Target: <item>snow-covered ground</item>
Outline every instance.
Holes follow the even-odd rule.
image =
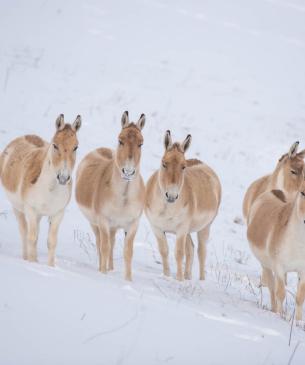
[[[49,140],[53,134],[55,118],[61,112],[71,122],[78,113],[83,116],[78,161],[89,151],[99,146],[116,146],[122,112],[127,109],[135,120],[143,111],[147,116],[144,137],[142,171],[145,181],[159,165],[163,150],[163,134],[169,128],[175,139],[182,140],[188,132],[194,136],[188,155],[200,158],[213,167],[221,178],[223,193],[221,209],[212,229],[208,246],[207,281],[198,282],[198,265],[195,259],[192,281],[182,283],[161,277],[162,269],[155,239],[144,216],[136,238],[133,266],[134,280],[130,283],[123,281],[122,235],[118,233],[115,251],[115,271],[105,276],[98,272],[94,241],[90,227],[72,199],[60,229],[56,269],[46,266],[46,220],[42,224],[39,242],[39,264],[30,264],[20,259],[21,243],[11,208],[0,187],[0,365],[75,364],[173,364],[177,365],[228,364],[305,364],[305,332],[293,326],[290,347],[289,342],[291,323],[270,312],[268,290],[258,288],[260,270],[248,247],[245,226],[240,223],[242,198],[250,182],[273,169],[279,156],[297,139],[305,149],[305,0],[141,0],[123,1],[77,0],[72,1],[46,0],[0,0],[0,151],[13,137],[33,132]],[[288,318],[293,316],[296,277],[291,275],[288,286],[287,307]],[[174,237],[170,237],[171,269],[175,275]]]

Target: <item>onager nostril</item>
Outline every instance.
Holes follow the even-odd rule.
[[[168,199],[169,197],[168,192],[165,193],[165,194]]]

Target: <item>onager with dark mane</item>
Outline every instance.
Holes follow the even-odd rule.
[[[272,310],[283,314],[283,301],[285,297],[285,275],[289,272],[297,272],[299,277],[298,289],[296,296],[296,321],[302,320],[302,308],[305,296],[305,180],[301,186],[293,201],[287,202],[285,194],[279,190],[273,190],[260,195],[251,208],[248,220],[248,230],[247,234],[250,246],[254,254],[260,262],[265,273],[267,283],[271,297]]]
[[[76,133],[81,125],[81,117],[77,116],[73,124],[65,124],[63,113],[56,119],[56,132],[50,144],[35,135],[27,135],[13,140],[5,149],[0,157],[0,178],[6,194],[11,203],[18,222],[23,244],[23,258],[32,261],[37,261],[37,243],[40,220],[42,216],[49,216],[48,249],[48,265],[54,266],[58,230],[64,214],[65,209],[71,197],[72,181],[71,176],[75,161],[78,144]]]
[[[125,245],[124,249],[125,269],[125,276],[126,280],[132,280],[132,271],[131,264],[133,252],[133,244],[140,217],[143,211],[145,188],[139,169],[143,137],[141,132],[145,123],[145,114],[141,115],[137,123],[130,123],[127,110],[123,114],[121,122],[122,129],[118,137],[118,145],[116,151],[106,148],[99,148],[88,154],[79,165],[77,173],[76,194],[76,199],[81,210],[90,223],[95,234],[97,249],[99,257],[99,270],[103,273],[113,269],[113,251],[116,231],[122,228],[125,232]]]
[[[198,252],[200,271],[200,280],[204,280],[205,276],[206,240],[208,240],[210,227],[217,214],[221,199],[221,187],[219,179],[212,169],[202,162],[196,159],[186,160],[184,155],[191,142],[191,135],[187,136],[183,143],[172,143],[170,131],[166,131],[164,143],[165,150],[160,169],[151,176],[147,184],[146,191],[145,211],[157,240],[163,263],[163,272],[167,277],[170,273],[168,259],[168,247],[165,232],[176,234],[177,238],[176,243],[177,280],[191,279],[191,274],[194,248],[190,234],[192,232],[197,232],[198,240]],[[186,260],[185,270],[183,276],[183,261],[186,253]]]
[[[267,191],[270,191],[274,189],[282,190],[288,200],[294,199],[297,192],[302,183],[303,177],[302,173],[304,168],[304,164],[305,150],[297,153],[299,142],[295,142],[291,147],[288,153],[283,155],[279,160],[277,165],[272,174],[264,176],[252,183],[246,192],[243,203],[243,214],[246,220],[248,218],[249,212],[252,205],[259,195]]]

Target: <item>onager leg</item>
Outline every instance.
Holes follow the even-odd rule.
[[[200,272],[199,279],[201,280],[205,280],[205,270],[206,250],[206,244],[209,237],[210,226],[208,226],[198,232],[197,237],[198,235],[198,250],[199,268]]]
[[[24,213],[21,212],[16,209],[14,209],[14,213],[18,222],[19,229],[21,237],[22,243],[22,255],[24,260],[27,260],[27,224]]]
[[[94,233],[96,240],[96,245],[97,253],[99,261],[99,268],[101,267],[101,263],[100,246],[100,234],[98,226],[91,224],[92,229]]]
[[[280,313],[281,316],[283,316],[283,302],[286,294],[285,289],[285,273],[279,272],[275,272],[275,287],[276,307],[276,312]]]
[[[132,279],[132,265],[133,249],[134,239],[137,231],[138,225],[138,219],[137,221],[133,223],[125,233],[124,248],[125,269],[125,279],[129,281],[133,280]]]
[[[153,230],[155,235],[157,239],[159,250],[162,259],[163,267],[163,273],[165,276],[169,276],[170,274],[170,270],[169,266],[168,257],[169,252],[167,240],[164,232],[155,227],[153,227]]]
[[[100,264],[99,270],[103,273],[107,273],[107,263],[109,259],[110,249],[110,240],[109,229],[107,226],[103,225],[99,225],[100,242],[99,246]]]
[[[49,223],[48,244],[48,265],[50,266],[54,266],[55,264],[55,252],[57,243],[58,229],[64,215],[64,211],[62,210],[54,216],[50,217],[49,218]]]
[[[276,312],[276,306],[275,293],[274,276],[271,269],[263,268],[263,273],[265,282],[265,286],[267,286],[269,290],[270,294],[271,302],[271,310],[274,312]]]
[[[185,234],[181,234],[183,235],[177,235],[176,246],[176,251],[175,249],[176,256],[177,268],[177,272],[176,276],[177,280],[182,281],[183,279],[183,262],[185,254],[186,238],[187,235]]]
[[[192,269],[194,254],[194,246],[191,235],[189,233],[186,238],[186,260],[185,267],[184,278],[187,280],[191,280],[192,276]]]
[[[113,254],[115,242],[116,229],[112,228],[111,230],[110,228],[110,252],[108,266],[108,270],[112,270],[114,269],[113,258]]]
[[[40,218],[32,209],[28,209],[25,213],[25,216],[27,224],[27,257],[29,261],[33,262],[37,262],[37,242],[39,230],[39,226]]]
[[[305,273],[299,273],[299,280],[296,298],[296,321],[301,321],[302,319],[302,309],[305,298]]]

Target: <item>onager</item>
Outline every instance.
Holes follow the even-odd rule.
[[[157,240],[163,264],[163,274],[169,277],[170,273],[168,258],[168,247],[165,232],[176,234],[176,252],[177,272],[176,277],[179,281],[183,280],[183,261],[186,254],[186,261],[184,275],[184,279],[191,279],[191,275],[194,249],[190,233],[197,232],[198,240],[198,254],[200,270],[200,280],[204,280],[205,276],[206,240],[208,240],[210,227],[217,214],[221,199],[221,187],[219,179],[212,169],[202,162],[196,159],[185,160],[185,153],[191,144],[191,134],[181,143],[172,143],[170,131],[166,131],[164,143],[165,149],[160,168],[150,177],[146,188],[145,211]]]
[[[137,123],[129,122],[128,112],[124,111],[121,121],[122,129],[118,137],[118,145],[116,151],[106,148],[100,148],[93,151],[84,158],[78,167],[76,189],[76,199],[81,210],[90,223],[96,238],[96,244],[99,257],[99,270],[103,273],[113,269],[113,253],[116,231],[123,228],[125,232],[124,252],[125,266],[125,280],[132,280],[132,270],[133,242],[137,231],[139,220],[143,210],[145,193],[144,183],[139,171],[140,166],[141,148],[143,144],[143,137],[141,131],[145,124],[145,114],[141,115]]]
[[[48,249],[48,264],[54,267],[58,230],[64,214],[65,209],[71,197],[72,183],[71,175],[75,162],[78,143],[76,132],[81,128],[81,118],[79,114],[73,124],[65,124],[63,113],[56,120],[56,132],[51,142],[48,143],[36,135],[27,135],[13,140],[5,149],[0,157],[0,178],[6,194],[13,207],[14,212],[18,222],[23,245],[23,258],[32,262],[37,261],[37,244],[39,225],[42,216],[49,216]]]
[[[305,150],[297,153],[299,142],[295,142],[291,147],[288,153],[283,155],[279,160],[277,165],[273,173],[262,177],[251,184],[245,195],[243,203],[243,214],[246,220],[247,220],[251,206],[260,194],[273,189],[281,190],[285,193],[286,199],[290,200],[294,198],[298,190],[302,183],[303,179],[302,170],[303,172],[304,164]]]
[[[288,272],[297,272],[299,277],[298,288],[296,298],[296,321],[302,321],[302,308],[305,296],[305,182],[304,180],[299,190],[292,202],[287,202],[285,194],[279,190],[272,190],[261,195],[255,202],[250,210],[248,230],[247,234],[250,246],[254,254],[261,264],[265,273],[267,282],[271,297],[272,310],[283,314],[283,301],[285,297],[285,274]]]

